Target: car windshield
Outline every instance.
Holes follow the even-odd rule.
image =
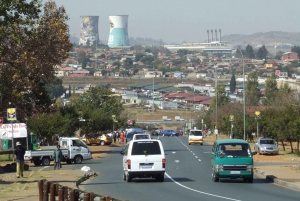
[[[156,141],[137,141],[133,143],[132,152],[131,154],[134,155],[160,155],[161,153],[160,147],[158,142]]]
[[[274,140],[260,140],[260,144],[274,144]]]
[[[202,136],[202,132],[200,131],[190,131],[190,135],[193,136]]]
[[[250,152],[251,154],[250,148],[248,144],[220,144],[218,148],[218,156],[221,157],[249,157],[251,156]]]

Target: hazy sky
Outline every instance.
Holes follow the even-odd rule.
[[[168,43],[177,42],[175,43],[190,42],[202,42],[207,40],[207,30],[218,29],[222,29],[222,36],[232,34],[244,34],[248,35],[258,32],[279,31],[296,32],[300,32],[299,20],[300,18],[300,0],[54,0],[58,6],[64,6],[70,18],[68,22],[70,29],[70,34],[79,38],[80,28],[80,16],[99,16],[99,32],[100,40],[108,41],[109,31],[108,15],[129,15],[128,24],[128,31],[129,37],[134,37],[151,38]]]

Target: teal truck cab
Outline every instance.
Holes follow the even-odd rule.
[[[253,183],[253,160],[252,156],[256,154],[256,152],[252,152],[249,145],[247,141],[236,139],[222,139],[220,140],[216,140],[213,145],[212,150],[212,157],[211,161],[212,165],[212,181],[218,182],[222,178],[228,178],[233,179],[242,178],[246,182]]]

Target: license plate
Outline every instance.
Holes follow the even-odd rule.
[[[232,171],[229,173],[234,174],[240,174],[242,172],[238,171]]]
[[[151,169],[153,167],[150,165],[145,165],[141,166],[141,169]]]

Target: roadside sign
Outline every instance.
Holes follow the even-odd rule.
[[[4,120],[3,117],[0,117],[0,124],[3,124]]]
[[[218,135],[218,129],[215,129],[214,131],[215,135]]]

